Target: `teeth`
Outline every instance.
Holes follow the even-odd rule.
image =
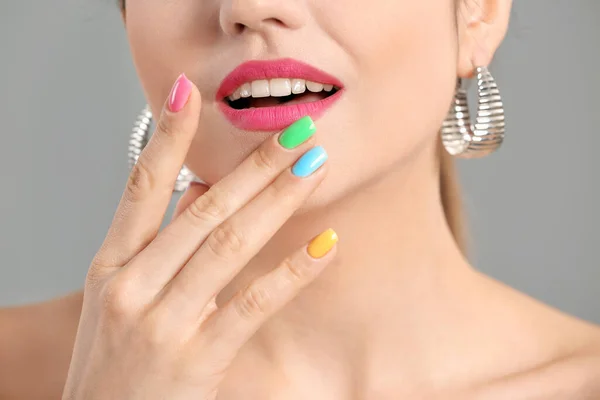
[[[280,97],[287,96],[291,95],[292,91],[291,86],[291,81],[288,79],[284,79],[278,78],[280,79],[272,79],[269,84],[270,90],[270,95],[273,97]]]
[[[240,88],[240,93],[242,98],[247,98],[251,96],[252,92],[250,83],[244,83]]]
[[[319,92],[323,91],[324,87],[324,85],[323,84],[310,81],[306,81],[306,85],[307,89],[311,92]]]
[[[228,98],[233,101],[237,100],[241,98],[241,94],[240,93],[241,89],[239,88]]]
[[[245,83],[233,92],[228,98],[231,101],[235,101],[241,98],[247,98],[251,97],[255,98],[276,97],[281,97],[288,96],[292,94],[299,94],[303,93],[307,90],[316,93],[323,91],[330,92],[335,89],[333,84],[326,84],[295,78],[291,79],[287,78],[277,78],[269,80],[258,80]]]
[[[295,94],[300,94],[305,92],[306,90],[306,81],[302,79],[293,79],[291,82],[292,89],[292,93]]]
[[[251,82],[251,89],[252,97],[255,98],[260,98],[269,97],[270,95],[270,88],[269,81],[267,80],[260,80],[256,81]]]

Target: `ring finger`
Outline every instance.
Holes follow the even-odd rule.
[[[335,257],[338,238],[336,232],[331,229],[327,229],[311,241],[308,246],[304,246],[285,260],[275,269],[256,280],[245,289],[239,292],[220,309],[214,312],[202,325],[199,331],[203,338],[202,343],[209,343],[209,351],[214,351],[217,357],[233,357],[237,351],[267,319],[293,299],[301,290],[316,278]]]
[[[274,135],[266,140],[231,173],[219,181],[191,204],[160,233],[153,242],[132,261],[128,272],[138,277],[140,289],[147,291],[152,296],[161,291],[165,286],[179,271],[193,255],[213,230],[265,189],[278,175],[304,152],[314,145],[315,125],[309,117],[304,117],[293,124],[280,135]]]
[[[318,186],[327,173],[327,155],[322,147],[317,146],[304,154],[293,167],[287,169],[270,185],[253,200],[213,231],[187,264],[165,289],[162,301],[166,309],[178,309],[180,317],[185,318],[185,314],[195,320],[204,307],[258,252],[305,201]]]

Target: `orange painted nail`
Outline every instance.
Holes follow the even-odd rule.
[[[339,239],[337,234],[334,230],[330,228],[320,234],[311,240],[308,246],[308,252],[311,257],[316,258],[320,258],[326,255],[333,247],[337,243]]]

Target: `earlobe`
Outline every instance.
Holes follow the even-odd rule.
[[[457,71],[459,77],[466,78],[471,78],[476,67],[483,66],[488,66],[492,61],[494,54],[504,38],[508,25],[512,0],[458,0],[457,9],[458,41],[458,48]]]
[[[458,56],[457,75],[462,78],[471,78],[476,68],[482,66],[488,66],[491,62],[497,46],[491,38],[489,32],[490,27],[482,22],[478,22],[470,26],[465,27],[465,31],[461,38],[459,34],[459,47]]]

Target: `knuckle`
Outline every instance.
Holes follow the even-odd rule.
[[[134,299],[133,293],[135,293],[133,286],[132,281],[119,276],[117,276],[106,283],[101,297],[104,303],[104,308],[109,318],[121,319],[130,317],[136,313],[139,308]]]
[[[312,275],[311,273],[312,269],[308,268],[306,264],[299,262],[294,262],[289,258],[284,260],[281,264],[281,268],[285,270],[292,281],[297,282],[303,282],[310,278]]]
[[[236,303],[239,316],[245,319],[251,319],[259,317],[266,314],[271,310],[272,304],[271,297],[268,290],[257,285],[251,285],[244,291],[240,295]]]
[[[87,273],[85,280],[85,289],[87,290],[96,291],[100,288],[103,281],[105,277],[102,272],[102,268],[100,264],[95,260],[93,260],[91,265]]]
[[[275,201],[282,206],[287,207],[300,204],[299,199],[303,197],[301,193],[297,190],[293,190],[293,185],[289,179],[285,176],[280,176],[273,181],[267,191],[269,196]]]
[[[179,130],[176,125],[171,118],[163,114],[157,122],[156,127],[156,139],[161,140],[164,138],[177,138],[179,135]]]
[[[214,254],[222,258],[228,258],[235,254],[242,251],[246,247],[245,239],[241,233],[228,223],[224,223],[216,228],[208,237],[206,243],[207,245]]]
[[[226,218],[228,212],[228,208],[223,196],[220,196],[218,191],[214,186],[189,205],[186,212],[192,222],[209,222],[220,221]]]
[[[141,156],[131,170],[126,187],[126,194],[131,201],[140,201],[147,197],[153,190],[155,180],[152,171],[148,167],[144,157]]]
[[[260,170],[273,170],[276,163],[274,157],[274,152],[270,151],[268,147],[263,145],[258,148],[254,153],[252,159],[256,167]]]

